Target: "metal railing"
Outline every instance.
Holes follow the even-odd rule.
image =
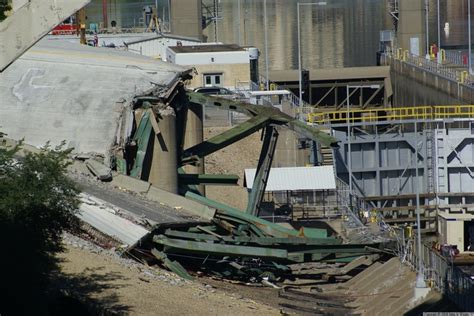
[[[421,251],[422,261],[422,268],[427,284],[432,288],[444,294],[461,309],[465,311],[474,311],[474,280],[467,274],[458,267],[453,264],[453,259],[442,256],[428,245],[424,244]],[[412,245],[416,244],[414,240],[410,240],[405,246],[405,251],[403,251],[402,261],[410,265],[414,270],[418,270],[418,258],[416,254],[416,248]]]
[[[445,78],[456,82],[460,84],[464,84],[470,86],[474,86],[474,76],[469,74],[467,68],[464,70],[459,70],[445,63],[438,63],[437,61],[429,59],[409,53],[409,51],[399,48],[391,50],[385,52],[384,55],[394,59],[403,61],[416,67],[430,72],[438,75]],[[451,53],[455,61],[458,62],[456,57]],[[442,54],[445,54],[444,50]],[[465,66],[464,64],[461,65]]]
[[[292,93],[290,93],[289,98],[289,100],[290,104],[294,107],[300,107],[300,101],[299,97]],[[265,85],[266,87],[267,80],[264,76],[260,75],[260,86],[256,86],[259,87],[255,90],[264,90]],[[269,81],[269,90],[286,90],[274,82]],[[301,106],[305,107],[306,106],[310,106],[309,104],[302,100],[301,101]]]
[[[467,67],[467,54],[460,51],[445,51],[445,59],[448,63],[461,67]]]
[[[338,124],[362,122],[372,122],[396,120],[437,120],[459,118],[474,118],[474,105],[441,105],[437,106],[400,107],[393,108],[377,109],[353,109],[349,111],[342,110],[338,111],[323,111],[312,108],[306,108],[301,111],[306,117],[306,121],[310,123],[315,123],[323,125],[334,124]]]

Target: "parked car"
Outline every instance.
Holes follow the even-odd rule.
[[[227,96],[232,98],[233,99],[234,99],[242,97],[244,96],[239,93],[237,93],[225,88],[221,87],[213,86],[209,86],[211,87],[199,87],[194,89],[193,91],[196,92],[208,95],[215,95],[223,97]]]

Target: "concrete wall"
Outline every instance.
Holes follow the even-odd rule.
[[[236,87],[236,82],[250,82],[250,73],[249,64],[247,63],[245,64],[225,64],[203,65],[196,65],[196,69],[198,74],[194,76],[192,80],[189,82],[188,87],[191,88],[199,87],[204,85],[203,75],[207,73],[223,73],[223,87],[232,88]]]
[[[443,77],[437,74],[425,71],[418,67],[407,63],[400,60],[390,59],[391,69],[391,75],[394,94],[393,105],[398,106],[427,105],[471,104],[474,99],[474,88],[464,85],[452,80]]]
[[[408,50],[413,54],[421,56],[424,56],[426,52],[425,33],[425,19],[424,0],[399,0],[399,17],[397,37],[398,43],[398,47]],[[418,50],[412,50],[411,43],[414,40],[418,42]]]
[[[172,34],[196,38],[203,41],[202,26],[202,7],[201,0],[171,0],[170,16],[171,32]]]

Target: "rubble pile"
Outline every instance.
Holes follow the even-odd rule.
[[[359,257],[382,252],[384,245],[379,243],[367,244],[343,244],[341,239],[334,237],[328,237],[327,229],[303,228],[299,230],[289,229],[243,212],[235,211],[228,209],[218,209],[210,222],[192,222],[161,224],[154,227],[151,232],[131,251],[134,256],[152,258],[158,261],[170,270],[187,279],[192,279],[191,273],[195,272],[213,275],[228,279],[241,280],[247,282],[275,281],[293,278],[291,264],[311,262],[346,263]]]

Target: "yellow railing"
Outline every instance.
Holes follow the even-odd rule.
[[[398,120],[432,120],[454,118],[474,118],[474,105],[443,105],[441,106],[428,106],[404,107],[377,109],[355,109],[348,111],[343,110],[333,111],[322,111],[318,109],[309,110],[306,108],[305,114],[307,122],[321,124],[338,124],[362,122],[372,122]]]

